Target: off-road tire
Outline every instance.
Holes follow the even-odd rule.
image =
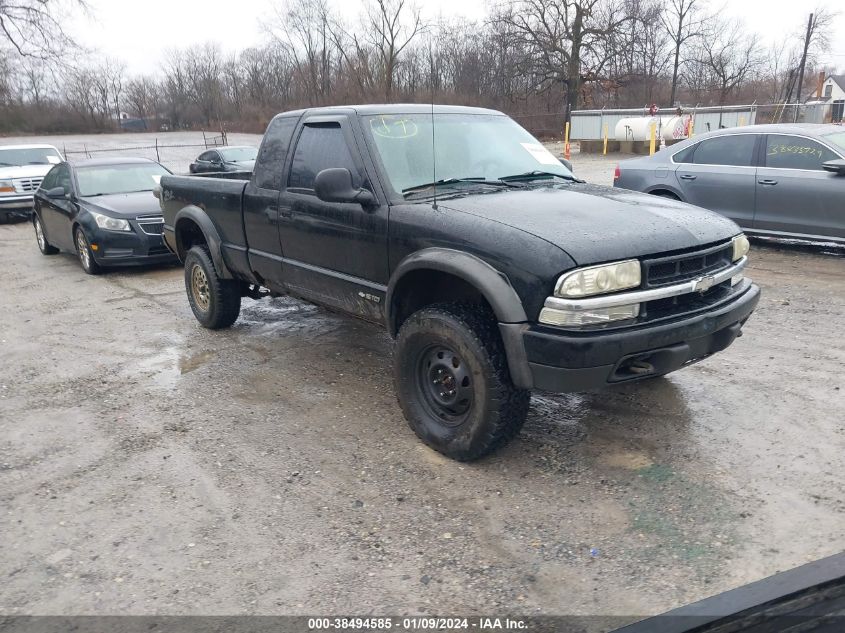
[[[394,349],[394,381],[397,398],[410,427],[426,445],[457,461],[475,461],[499,448],[519,433],[526,419],[530,401],[530,391],[517,389],[511,380],[505,352],[494,315],[481,307],[461,304],[438,304],[420,310],[409,317],[401,326]],[[449,371],[449,365],[453,365],[457,376],[470,381],[463,389],[470,398],[469,410],[459,415],[451,415],[455,411],[461,411],[463,407],[444,409],[434,391],[440,389],[433,377]],[[439,365],[444,357],[446,362],[445,370]],[[442,348],[445,356],[438,356]]]
[[[46,238],[46,235],[43,230],[43,226],[37,214],[33,213],[33,225],[36,235],[36,241],[40,250],[43,255],[53,255],[59,252],[59,249],[51,245]]]
[[[74,242],[79,260],[84,272],[90,275],[97,275],[101,274],[102,270],[101,266],[97,263],[95,259],[87,237],[81,227],[77,227],[74,233]]]
[[[191,308],[198,322],[204,327],[210,329],[221,329],[230,327],[238,318],[241,305],[241,284],[237,281],[220,278],[209,252],[205,246],[194,246],[188,252],[184,264],[186,290]]]

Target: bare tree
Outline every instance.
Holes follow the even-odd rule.
[[[710,88],[718,93],[718,105],[724,105],[727,101],[728,96],[760,69],[762,61],[758,34],[748,34],[741,22],[735,21],[729,22],[713,18],[702,40],[701,48],[696,64],[700,66],[709,79]]]
[[[620,4],[611,0],[516,0],[509,4],[499,7],[493,19],[505,24],[516,44],[526,55],[523,59],[523,68],[532,75],[537,89],[546,89],[553,84],[562,84],[566,87],[565,104],[567,112],[577,108],[583,80],[596,80],[615,51],[606,45],[606,39],[629,18]]]
[[[78,47],[77,42],[68,35],[63,25],[64,20],[71,11],[76,10],[87,11],[88,6],[85,0],[0,0],[0,44],[6,42],[20,57],[31,57],[47,60],[59,60],[63,53],[69,49]]]
[[[704,12],[707,0],[666,0],[665,9],[661,16],[662,23],[671,40],[673,47],[673,69],[670,102],[674,107],[676,101],[679,73],[682,62],[682,50],[691,41],[701,37],[709,18]]]
[[[388,103],[392,100],[396,72],[403,52],[419,33],[428,27],[421,17],[419,9],[408,4],[406,0],[371,0],[366,6],[363,24],[367,37],[375,52],[378,61],[384,97]]]

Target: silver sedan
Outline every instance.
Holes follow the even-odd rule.
[[[845,242],[845,127],[837,125],[777,124],[725,129],[697,136],[657,152],[654,156],[631,159],[620,164],[614,177],[614,186],[676,199],[721,213],[735,221],[748,233],[763,236],[796,238],[805,240]]]

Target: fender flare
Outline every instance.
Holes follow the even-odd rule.
[[[424,269],[448,273],[460,278],[479,290],[492,308],[496,317],[504,346],[511,377],[517,387],[523,389],[532,389],[533,381],[523,341],[523,333],[528,320],[522,302],[507,277],[488,263],[478,257],[465,252],[447,248],[431,247],[416,252],[403,259],[393,272],[388,287],[385,308],[389,333],[394,337],[397,332],[396,316],[394,305],[394,293],[401,280],[411,271]]]
[[[213,222],[204,210],[196,206],[191,205],[183,208],[176,215],[174,219],[174,235],[179,259],[184,261],[185,251],[179,238],[179,223],[183,220],[190,220],[198,225],[207,242],[212,260],[221,278],[228,279],[234,278],[224,260],[222,252],[222,240]]]
[[[451,274],[462,279],[479,290],[491,306],[499,323],[522,323],[528,320],[521,301],[507,277],[488,263],[478,257],[465,252],[446,248],[432,247],[415,252],[403,259],[393,272],[389,281],[386,299],[387,319],[391,334],[395,334],[396,330],[394,302],[394,293],[401,280],[411,271],[425,269]]]

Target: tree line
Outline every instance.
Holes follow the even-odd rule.
[[[261,131],[274,113],[295,108],[330,104],[376,102],[444,102],[492,107],[514,114],[528,127],[543,132],[543,113],[559,117],[569,110],[581,108],[700,105],[801,100],[814,88],[819,66],[817,59],[830,43],[833,13],[817,9],[808,31],[807,71],[800,87],[796,79],[804,47],[805,25],[796,25],[796,32],[765,49],[760,36],[742,23],[725,19],[709,0],[499,0],[481,21],[458,18],[430,20],[408,0],[365,0],[357,20],[341,20],[332,0],[289,0],[277,3],[263,19],[264,41],[234,54],[225,54],[215,41],[167,51],[156,74],[130,76],[123,61],[82,49],[61,27],[69,10],[88,10],[83,0],[0,0],[0,132],[67,132],[117,129],[121,118],[141,119],[152,129],[198,128]]]

